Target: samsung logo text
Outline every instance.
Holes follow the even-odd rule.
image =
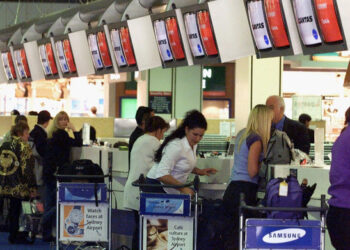
[[[287,228],[289,229],[284,229],[273,231],[265,235],[262,240],[263,240],[263,242],[272,244],[285,243],[295,241],[300,239],[305,236],[306,232],[305,230],[296,228]]]

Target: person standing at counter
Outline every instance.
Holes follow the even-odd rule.
[[[256,105],[250,113],[246,128],[240,131],[237,136],[234,153],[234,163],[230,179],[230,183],[224,194],[223,203],[226,213],[232,224],[229,230],[225,231],[224,238],[225,249],[239,249],[239,211],[240,193],[244,193],[245,197],[245,201],[247,205],[256,205],[256,198],[258,187],[258,172],[262,161],[266,153],[268,141],[270,136],[272,120],[274,115],[271,109],[264,105]]]
[[[294,148],[298,149],[308,154],[309,154],[310,146],[309,136],[306,127],[302,124],[296,121],[290,119],[284,115],[285,109],[285,104],[283,98],[274,94],[273,96],[268,97],[266,101],[266,105],[274,111],[274,117],[273,124],[275,129],[286,132],[291,141],[294,145]]]
[[[201,175],[209,175],[214,174],[218,171],[213,168],[200,169],[196,167],[196,153],[197,145],[201,140],[207,128],[207,122],[202,113],[196,110],[193,110],[188,112],[178,128],[167,137],[155,154],[155,163],[147,175],[146,181],[147,183],[158,184],[162,183],[172,185],[181,185],[185,183],[190,173]],[[175,189],[171,188],[160,188],[146,188],[144,192],[170,193],[177,194],[181,193],[193,195],[194,193],[191,188],[187,187]]]
[[[330,185],[328,192],[331,197],[329,201],[329,208],[327,216],[327,225],[332,245],[338,250],[345,250],[349,249],[350,245],[350,192],[350,130],[349,126],[350,118],[350,106],[345,113],[345,127],[338,138],[336,140],[332,148],[332,159],[330,171]]]
[[[164,134],[169,128],[169,124],[162,118],[158,116],[155,116],[148,119],[145,126],[145,134],[139,137],[134,144],[131,154],[131,164],[129,173],[127,181],[125,185],[124,192],[124,207],[130,209],[134,211],[135,222],[136,226],[133,236],[133,244],[132,249],[138,249],[139,245],[138,243],[139,237],[139,216],[138,214],[140,202],[139,193],[139,188],[132,186],[132,182],[138,179],[141,174],[145,176],[154,164],[154,156],[156,151],[160,145],[160,140],[163,139]]]
[[[145,121],[151,117],[154,116],[154,110],[151,108],[143,106],[140,106],[137,111],[136,114],[135,118],[137,123],[137,126],[130,136],[129,141],[129,167],[130,165],[130,155],[134,144],[137,139],[144,134]]]
[[[69,120],[68,114],[62,110],[55,117],[53,121],[53,126],[48,134],[48,146],[46,154],[44,158],[43,178],[45,190],[44,209],[44,214],[42,219],[43,231],[43,241],[53,241],[54,239],[51,234],[53,224],[55,220],[56,210],[56,179],[54,175],[58,168],[63,166],[65,164],[69,163],[71,147],[78,147],[82,146],[82,140],[79,134],[76,130],[74,126]],[[70,130],[74,133],[74,138],[70,137],[66,130]]]
[[[314,130],[313,130],[309,128],[311,120],[312,120],[311,116],[307,114],[301,114],[298,119],[300,123],[304,124],[306,127],[308,132],[310,143],[314,143]]]

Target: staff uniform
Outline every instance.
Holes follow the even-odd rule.
[[[162,154],[162,158],[159,163],[155,163],[149,172],[147,176],[150,179],[157,179],[166,175],[170,175],[180,182],[185,183],[189,175],[193,170],[196,166],[196,153],[197,145],[193,146],[193,150],[189,143],[185,135],[182,139],[176,138],[169,142],[164,148]],[[178,194],[181,192],[179,190],[171,188],[164,188],[164,192],[172,194]]]
[[[224,233],[225,250],[234,247],[233,249],[238,249],[239,237],[238,231],[239,217],[239,213],[240,193],[244,193],[245,197],[245,201],[247,205],[256,205],[256,197],[258,186],[258,177],[257,175],[251,178],[248,173],[248,158],[251,145],[257,141],[261,141],[261,137],[256,134],[250,134],[241,144],[240,149],[238,143],[245,130],[244,128],[237,134],[236,140],[234,158],[234,163],[230,178],[230,183],[225,192],[223,199],[223,203],[226,214],[230,219],[233,224],[231,228]],[[260,154],[259,161],[260,163],[263,158],[263,153]],[[248,213],[246,217],[250,217]]]
[[[143,136],[139,137],[133,146],[131,153],[131,163],[129,175],[124,190],[124,207],[135,210],[139,210],[139,187],[132,186],[132,182],[133,182],[139,178],[140,174],[146,175],[153,165],[154,163],[154,157],[156,152],[160,145],[159,140],[154,136],[144,134]]]
[[[332,161],[330,171],[330,185],[328,192],[331,198],[328,202],[330,206],[327,216],[327,225],[332,244],[337,249],[344,250],[349,249],[350,243],[350,198],[350,155],[350,129],[348,126],[336,140],[332,148]]]

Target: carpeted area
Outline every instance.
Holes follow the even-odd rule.
[[[43,242],[41,239],[36,239],[35,243],[31,245],[17,244],[9,244],[7,238],[8,240],[8,233],[2,232],[0,234],[0,249],[13,250],[46,250],[55,249],[55,247],[54,246],[50,246],[50,243]]]

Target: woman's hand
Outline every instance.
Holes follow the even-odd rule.
[[[213,168],[207,168],[203,169],[197,169],[196,174],[203,176],[206,175],[204,176],[209,176],[213,174],[216,174],[217,172],[217,170]]]
[[[184,194],[188,194],[192,197],[194,195],[194,191],[190,188],[189,187],[185,187],[178,190],[180,190],[180,193]]]
[[[69,122],[68,121],[67,126],[68,129],[73,131],[74,133],[76,131],[75,126],[74,127],[73,123]]]

